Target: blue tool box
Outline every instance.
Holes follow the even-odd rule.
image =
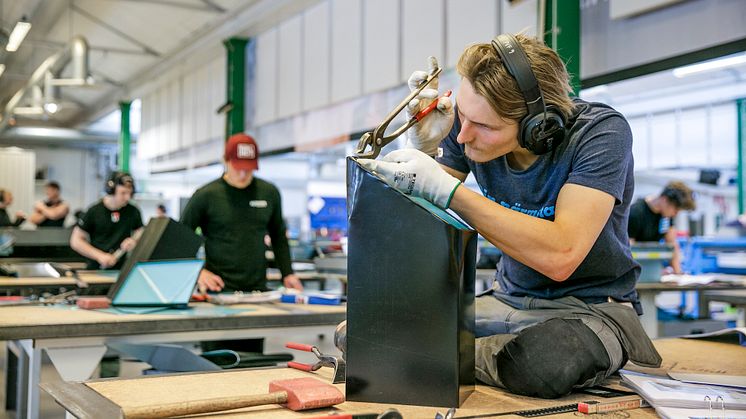
[[[693,237],[682,247],[684,258],[683,270],[691,274],[714,273],[741,274],[746,274],[746,237],[719,237],[715,238],[699,237]]]

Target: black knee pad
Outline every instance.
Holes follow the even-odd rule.
[[[546,398],[557,398],[570,393],[574,385],[581,384],[609,368],[610,364],[606,349],[593,331],[577,319],[564,319],[556,318],[524,329],[511,341],[502,348],[496,357],[497,371],[501,382],[512,393],[526,396]]]

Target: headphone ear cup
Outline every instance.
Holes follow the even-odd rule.
[[[527,115],[521,122],[519,129],[519,138],[521,143],[520,145],[535,154],[543,154],[540,152],[541,146],[537,142],[537,138],[535,134],[540,130],[543,120],[543,114],[539,115]]]
[[[560,113],[548,106],[546,113],[546,119],[544,113],[525,118],[521,125],[521,135],[524,143],[522,146],[537,155],[549,152],[556,148],[560,143],[564,141],[565,133],[564,120]]]
[[[115,191],[116,183],[117,185],[117,180],[119,176],[119,172],[115,171],[110,174],[105,184],[104,190],[107,195],[113,195]]]

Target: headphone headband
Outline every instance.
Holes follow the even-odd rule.
[[[528,115],[531,116],[545,112],[545,105],[541,91],[537,80],[532,70],[527,56],[515,37],[510,34],[502,34],[497,36],[492,40],[492,44],[502,61],[507,70],[516,81],[521,91],[528,110]]]
[[[528,113],[520,122],[518,141],[520,145],[535,154],[543,154],[552,150],[563,141],[565,136],[564,119],[556,108],[546,106],[539,84],[531,67],[527,55],[516,38],[510,34],[502,34],[495,37],[491,44],[507,71],[516,81],[525,103]]]

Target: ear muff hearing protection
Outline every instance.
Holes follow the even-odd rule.
[[[135,189],[134,181],[132,176],[125,172],[114,171],[110,175],[105,184],[104,190],[107,195],[114,195],[117,185],[127,186],[131,186],[134,195]]]
[[[492,45],[508,72],[516,81],[525,101],[528,113],[520,122],[518,140],[520,145],[535,154],[544,154],[554,149],[564,140],[565,134],[564,120],[558,109],[552,106],[546,106],[539,84],[531,68],[526,54],[515,37],[509,34],[500,34],[492,40]]]

